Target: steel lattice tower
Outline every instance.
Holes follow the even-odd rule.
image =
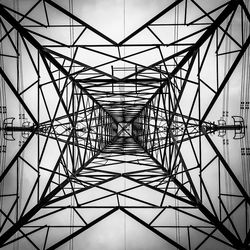
[[[0,160],[0,247],[4,249],[78,249],[81,245],[85,250],[83,236],[99,224],[117,214],[135,222],[164,242],[164,249],[250,249],[250,170],[248,132],[249,86],[250,73],[249,64],[250,23],[249,2],[241,0],[210,1],[190,0],[164,1],[164,8],[118,42],[86,22],[80,11],[87,2],[74,0],[61,1],[55,0],[14,1],[1,0],[0,5],[0,91],[1,137]],[[128,240],[126,249],[136,249]],[[235,90],[237,100],[231,100]]]

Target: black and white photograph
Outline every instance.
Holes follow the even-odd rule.
[[[249,106],[250,98],[250,0],[0,0],[0,249],[7,250],[229,250],[250,250],[250,126]]]

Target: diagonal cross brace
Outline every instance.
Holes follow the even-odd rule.
[[[226,19],[233,11],[235,11],[238,6],[240,2],[240,0],[231,0],[228,4],[227,6],[220,14],[216,19],[206,30],[196,43],[195,43],[188,49],[186,54],[173,70],[173,71],[169,73],[169,79],[168,81],[164,81],[157,91],[154,93],[145,105],[139,112],[139,115],[147,105],[152,101],[162,88],[168,84],[171,78],[175,76],[188,61],[193,57],[195,52],[198,51],[201,46],[213,35],[216,30]],[[165,59],[164,59],[154,64],[155,66],[165,61]]]
[[[49,51],[40,44],[28,31],[28,30],[23,27],[19,22],[14,19],[4,7],[1,3],[0,6],[0,15],[11,25],[24,37],[39,51],[40,55],[42,55],[43,60],[45,60],[45,58],[49,61],[60,71],[71,80],[73,84],[75,84],[86,93],[87,96],[101,108],[111,116],[115,123],[117,123],[115,119],[108,111],[104,109],[100,103],[90,94],[84,89],[81,86],[78,81],[76,81],[73,77],[69,75],[68,71],[60,64],[58,62],[48,51]],[[61,99],[62,105],[67,115],[68,111],[65,102]],[[59,89],[58,89],[53,80],[53,83],[59,97],[64,93],[60,93]],[[73,120],[72,122],[70,115],[69,118],[72,124],[73,124]]]
[[[202,203],[199,198],[194,196],[182,183],[178,181],[176,177],[172,176],[171,179],[175,184],[188,198],[194,205],[195,203],[195,207],[200,210],[201,213],[218,229],[225,237],[225,238],[233,244],[233,246],[239,248],[243,246],[243,243],[236,237],[234,235],[231,231],[227,229],[227,227],[222,224],[217,217],[208,210]],[[155,162],[158,162],[159,167],[163,168],[164,170],[164,166],[157,161],[151,154],[148,154],[151,159]]]
[[[117,135],[110,143],[106,145],[101,149],[91,158],[82,166],[78,169],[77,169],[75,173],[70,176],[59,185],[46,195],[46,191],[47,191],[52,180],[54,175],[53,173],[51,177],[45,188],[46,190],[44,191],[42,196],[38,203],[33,207],[24,215],[16,222],[16,224],[9,228],[5,233],[0,236],[0,246],[10,239],[15,233],[21,229],[21,227],[28,223],[30,219],[36,215],[42,208],[49,204],[51,204],[53,198],[69,183],[71,178],[74,178],[95,159],[96,159],[99,154],[111,143],[117,139]],[[56,170],[63,156],[63,151],[64,153],[68,146],[66,141],[64,148],[63,148],[59,158],[54,168],[54,170]],[[120,173],[111,178],[115,179],[120,177]],[[73,132],[72,132],[67,141],[70,141]],[[107,181],[104,181],[99,184],[102,184]]]

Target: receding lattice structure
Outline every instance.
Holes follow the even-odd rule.
[[[1,108],[0,245],[4,250],[12,247],[24,249],[79,249],[82,235],[103,220],[121,212],[164,240],[167,249],[249,249],[250,240],[249,153],[247,128],[249,103],[249,70],[250,16],[248,3],[241,0],[217,1],[179,0],[166,2],[162,11],[118,42],[86,23],[78,10],[84,1],[73,1],[39,0],[33,1],[0,1],[0,42]],[[229,89],[241,86],[241,102],[238,116],[234,116],[234,125],[228,121]],[[241,144],[242,162],[231,162],[225,151],[230,130],[234,132],[234,136]],[[218,106],[223,102],[222,119]]]

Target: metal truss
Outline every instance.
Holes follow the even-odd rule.
[[[54,249],[64,247],[74,248],[75,243],[81,241],[81,235],[119,210],[164,240],[168,249],[250,249],[249,204],[249,169],[242,172],[239,165],[231,164],[223,154],[219,138],[215,134],[232,130],[243,137],[248,132],[243,119],[233,124],[213,122],[219,117],[217,104],[231,81],[237,81],[239,67],[249,67],[244,58],[249,51],[250,37],[250,14],[247,4],[243,0],[215,1],[209,6],[208,1],[188,0],[169,1],[161,12],[119,42],[105,35],[87,23],[74,12],[73,2],[77,5],[82,1],[70,1],[67,7],[59,1],[47,0],[36,0],[28,7],[17,1],[0,1],[0,27],[1,123],[0,230],[0,247],[7,249],[12,246],[23,249]],[[14,142],[17,137],[21,138],[18,146]],[[13,110],[10,105],[20,106]],[[3,97],[6,90],[8,98]]]

